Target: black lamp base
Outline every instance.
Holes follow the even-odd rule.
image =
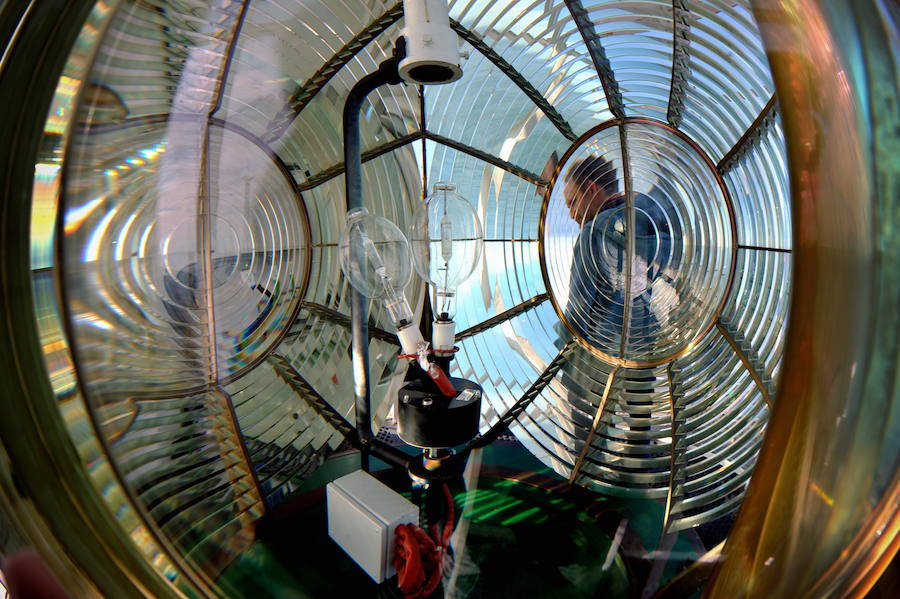
[[[430,450],[455,447],[466,443],[477,435],[480,421],[482,389],[479,385],[469,380],[458,378],[450,378],[457,391],[457,396],[452,398],[434,392],[430,382],[415,380],[406,382],[399,390],[396,407],[399,437],[409,445]]]

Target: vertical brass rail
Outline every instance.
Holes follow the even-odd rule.
[[[891,418],[900,403],[896,374],[899,360],[900,250],[897,173],[898,93],[896,41],[899,27],[884,2],[860,0],[751,1],[771,63],[787,145],[794,224],[792,297],[779,392],[786,400],[775,404],[752,480],[725,547],[726,558],[705,591],[707,598],[863,597],[900,543],[896,500],[900,493],[900,477],[891,478],[896,462],[897,418]]]
[[[624,192],[625,202],[626,229],[625,270],[625,276],[623,294],[623,316],[620,352],[619,356],[622,360],[626,360],[626,354],[631,323],[632,286],[633,270],[633,263],[635,255],[635,216],[633,183],[625,122],[618,125],[623,164],[623,175],[625,186]]]
[[[570,484],[574,483],[580,470],[590,451],[593,439],[596,435],[598,429],[614,382],[620,367],[616,366],[611,371],[607,378],[605,387],[593,419],[591,428],[584,442],[584,444],[575,463],[572,468],[568,481]]]
[[[668,393],[671,423],[671,452],[669,472],[669,481],[662,535],[667,534],[672,523],[672,515],[678,497],[683,495],[683,488],[686,473],[684,464],[686,457],[684,422],[684,393],[676,390],[675,369],[675,362],[674,360],[667,365]]]
[[[208,380],[211,385],[219,381],[217,344],[216,339],[214,286],[214,267],[212,259],[213,245],[213,226],[211,176],[211,122],[221,107],[224,96],[228,76],[240,33],[249,7],[250,0],[243,0],[240,12],[234,24],[224,58],[221,64],[215,90],[214,100],[201,126],[203,139],[201,149],[197,215],[198,230],[197,241],[203,282],[204,306],[207,319],[207,339],[210,355],[209,361],[210,369]]]

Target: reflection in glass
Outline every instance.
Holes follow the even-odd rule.
[[[111,352],[83,351],[80,365],[85,374],[92,372],[106,381],[90,378],[98,393],[145,393],[152,389],[175,390],[195,387],[233,375],[258,359],[286,327],[296,307],[307,277],[309,236],[301,202],[277,162],[246,137],[218,126],[209,132],[209,173],[187,166],[196,163],[192,124],[174,121],[167,125],[87,129],[76,139],[88,168],[75,169],[65,210],[69,295],[79,309],[74,321],[75,333],[88,347],[110,346]],[[128,143],[131,147],[117,160],[103,159],[103,153]],[[153,342],[133,344],[127,336],[136,335]],[[208,177],[206,189],[201,184],[201,176]]]
[[[366,208],[404,229],[428,181],[454,180],[484,225],[484,250],[472,278],[458,288],[459,373],[485,388],[483,429],[529,392],[534,399],[510,428],[528,449],[561,477],[605,494],[666,499],[663,533],[722,519],[739,505],[760,445],[780,367],[791,265],[783,134],[775,109],[754,128],[774,89],[747,2],[695,1],[678,13],[671,2],[457,1],[449,5],[467,56],[461,81],[420,91],[411,86],[384,87],[370,97],[363,112]],[[344,222],[340,111],[347,90],[388,53],[403,24],[394,2],[186,2],[123,2],[103,35],[77,110],[54,112],[51,132],[71,127],[71,143],[60,144],[61,162],[38,165],[36,190],[65,170],[58,254],[47,226],[32,258],[40,268],[58,267],[64,330],[73,355],[52,358],[67,365],[65,385],[83,391],[115,471],[155,534],[207,578],[246,548],[259,515],[295,493],[344,439],[334,415],[352,420],[348,285],[339,268],[339,233]],[[370,348],[376,424],[382,422],[402,373],[390,335],[373,336]],[[51,274],[41,272],[42,315],[56,299]],[[372,305],[372,330],[391,325],[387,309]],[[421,306],[422,284],[405,292],[414,312]],[[607,125],[620,109],[629,120]]]
[[[551,295],[569,329],[602,357],[614,363],[661,363],[678,354],[710,328],[724,300],[731,274],[732,248],[732,225],[728,202],[708,160],[682,138],[660,125],[634,121],[623,128],[628,145],[628,164],[624,158],[617,128],[606,128],[585,140],[565,158],[546,205],[543,223],[544,260],[548,273]],[[631,196],[626,195],[626,176]]]

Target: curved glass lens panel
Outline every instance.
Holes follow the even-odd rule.
[[[459,37],[464,77],[448,86],[382,86],[364,101],[362,120],[364,205],[405,232],[430,182],[449,181],[474,206],[484,230],[483,252],[471,277],[456,290],[458,345],[453,374],[477,381],[483,388],[481,432],[502,421],[554,478],[646,506],[658,528],[642,546],[650,554],[663,538],[708,550],[722,540],[754,467],[780,374],[792,263],[784,136],[760,38],[747,2],[458,0],[449,2],[452,28]],[[119,3],[103,31],[72,110],[52,112],[50,124],[69,131],[58,164],[43,166],[35,186],[60,173],[60,213],[47,213],[32,258],[46,277],[38,308],[49,314],[55,277],[72,370],[70,384],[84,393],[100,446],[153,538],[204,587],[213,588],[233,561],[252,553],[254,528],[264,513],[301,492],[331,454],[354,439],[349,284],[340,272],[340,234],[346,215],[341,114],[349,89],[391,54],[404,24],[401,3],[389,1],[151,1]],[[384,423],[405,372],[387,309],[373,303],[369,323],[373,421]],[[416,278],[405,292],[419,319],[425,285]]]
[[[167,579],[201,589],[214,587],[213,581],[252,541],[255,523],[270,505],[285,499],[344,439],[353,394],[349,355],[349,294],[337,267],[337,237],[343,218],[340,157],[340,108],[316,93],[320,111],[304,122],[287,96],[249,98],[258,88],[226,85],[253,69],[234,59],[259,31],[246,3],[124,4],[114,10],[83,89],[80,110],[53,110],[52,131],[69,131],[57,253],[36,249],[45,278],[58,269],[77,386],[85,392],[92,422],[126,495],[108,500],[133,504],[149,529],[131,528],[149,556],[159,543],[167,554],[153,561]],[[402,225],[422,187],[415,155],[399,145],[394,153],[365,163],[366,204]],[[396,342],[383,331],[373,335],[373,394],[377,405],[397,379]],[[386,114],[408,114],[393,100],[373,95],[375,114],[363,119],[363,142],[375,146],[402,123]],[[260,137],[268,125],[246,118],[274,98],[284,103],[294,142]],[[337,66],[329,93],[334,94],[342,75],[351,86],[356,77]],[[37,213],[40,223],[56,222],[46,203]],[[297,138],[315,140],[314,150],[304,144],[303,158],[297,156]],[[371,64],[383,58],[382,47],[373,41]],[[357,47],[345,62],[366,57],[369,51]],[[187,579],[174,571],[168,557],[174,558]],[[420,288],[409,291],[414,303],[423,296]],[[343,29],[344,42],[360,32]],[[385,31],[374,28],[366,44]],[[373,318],[386,322],[383,308]],[[383,420],[387,405],[374,414]],[[265,109],[274,123],[277,111]]]
[[[258,360],[284,331],[296,311],[309,272],[309,233],[303,206],[284,168],[251,140],[222,127],[208,127],[204,153],[210,169],[196,168],[204,136],[192,123],[173,119],[170,125],[148,123],[100,125],[82,129],[76,138],[79,165],[72,164],[65,212],[67,272],[68,297],[80,308],[73,318],[74,334],[86,348],[80,355],[82,375],[100,394],[170,393],[230,377]],[[110,347],[111,351],[91,352],[88,347]]]
[[[711,327],[720,310],[731,280],[734,236],[731,205],[720,178],[707,157],[671,129],[651,121],[629,123],[621,130],[611,126],[583,140],[565,157],[546,204],[542,221],[543,259],[553,302],[569,330],[606,360],[612,363],[661,363],[682,352]],[[621,148],[622,139],[627,145],[627,164]]]

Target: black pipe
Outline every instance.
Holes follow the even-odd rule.
[[[406,466],[411,456],[376,439],[371,430],[368,348],[368,297],[352,287],[351,299],[352,355],[357,433],[363,470],[369,471],[369,455],[371,454],[392,464]],[[393,56],[380,64],[377,71],[366,76],[356,83],[349,93],[343,110],[344,156],[347,211],[363,207],[360,129],[360,112],[365,98],[374,90],[382,85],[403,83],[398,71],[399,62],[405,55],[405,40],[401,37],[396,45]]]
[[[419,455],[411,455],[396,447],[387,444],[371,436],[369,444],[363,444],[368,454],[377,458],[392,466],[404,469],[408,471],[411,463],[422,460]]]

